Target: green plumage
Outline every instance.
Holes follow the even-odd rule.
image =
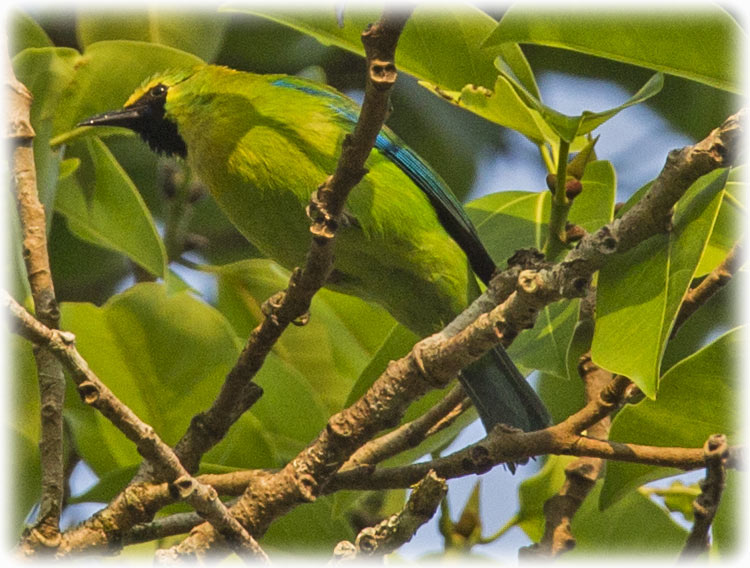
[[[138,131],[155,149],[182,154],[236,227],[262,252],[290,270],[302,264],[310,244],[309,222],[305,210],[313,191],[335,168],[344,136],[352,131],[359,111],[355,103],[329,87],[283,75],[256,75],[214,66],[203,66],[193,70],[170,73],[151,79],[129,99],[124,110],[92,118],[82,124],[120,124]],[[465,214],[440,177],[405,146],[390,130],[384,128],[366,164],[368,173],[351,192],[335,246],[335,272],[329,287],[382,304],[401,323],[422,336],[438,331],[479,295],[479,286],[471,266],[487,279],[493,265]],[[543,427],[548,419],[543,406],[508,359],[486,358],[465,373],[468,389],[487,427],[501,420],[528,429]]]

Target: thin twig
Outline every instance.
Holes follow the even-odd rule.
[[[704,304],[717,292],[729,283],[743,261],[743,252],[741,243],[737,241],[722,262],[696,286],[689,289],[684,298],[676,317],[670,337],[674,337],[684,322],[700,307]]]
[[[726,437],[721,434],[716,434],[709,437],[704,446],[706,473],[705,479],[700,483],[701,493],[693,502],[693,508],[695,521],[681,554],[682,560],[694,558],[708,550],[710,544],[709,531],[719,506],[726,481],[726,463],[729,453]]]
[[[465,410],[471,406],[470,400],[466,396],[461,386],[456,384],[446,396],[424,414],[416,419],[400,426],[394,430],[365,444],[357,450],[341,468],[340,471],[366,466],[373,466],[385,460],[406,450],[417,446],[428,437],[448,426]]]
[[[9,59],[7,65],[6,91],[9,95],[10,114],[6,134],[11,143],[14,188],[22,231],[23,254],[36,315],[48,327],[55,328],[59,327],[59,312],[51,274],[48,255],[45,211],[38,194],[33,146],[35,134],[30,121],[31,93],[15,78]],[[41,466],[41,493],[39,513],[35,525],[23,535],[22,548],[28,546],[33,549],[38,544],[50,549],[56,548],[60,541],[59,522],[63,504],[65,476],[63,441],[63,412],[65,381],[61,365],[45,348],[39,348],[34,351],[40,394],[41,424],[39,446]]]
[[[336,548],[334,558],[337,562],[350,561],[373,556],[382,556],[395,550],[410,540],[419,528],[433,517],[447,490],[447,483],[431,471],[417,484],[402,511],[393,515],[372,527],[367,527],[359,532],[354,543],[339,543]]]

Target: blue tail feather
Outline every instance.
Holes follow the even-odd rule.
[[[543,429],[552,423],[547,410],[536,393],[520,373],[502,347],[498,345],[479,360],[463,370],[459,377],[464,388],[472,400],[485,427],[488,432],[498,423],[506,424],[527,431]]]

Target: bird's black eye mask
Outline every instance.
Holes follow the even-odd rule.
[[[133,103],[121,109],[94,116],[81,122],[78,126],[97,126],[104,125],[125,127],[137,132],[141,137],[156,152],[168,155],[177,155],[184,158],[187,154],[187,149],[184,141],[179,134],[176,124],[165,117],[165,104],[169,87],[160,83],[152,87]]]

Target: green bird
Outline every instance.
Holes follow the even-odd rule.
[[[123,108],[89,118],[78,126],[117,125],[137,132],[156,152],[183,157],[239,231],[260,251],[289,270],[303,263],[311,239],[306,209],[312,192],[335,168],[343,138],[354,129],[359,109],[355,102],[330,87],[296,77],[281,75],[258,75],[213,65],[204,66],[171,72],[149,79],[132,94]],[[481,293],[477,278],[487,283],[496,268],[464,210],[441,177],[387,127],[382,128],[366,166],[369,171],[349,195],[342,224],[337,232],[335,267],[327,287],[381,304],[402,324],[422,337],[439,331]],[[543,404],[500,345],[461,373],[460,379],[488,431],[499,422],[529,431],[544,428],[551,422]]]

